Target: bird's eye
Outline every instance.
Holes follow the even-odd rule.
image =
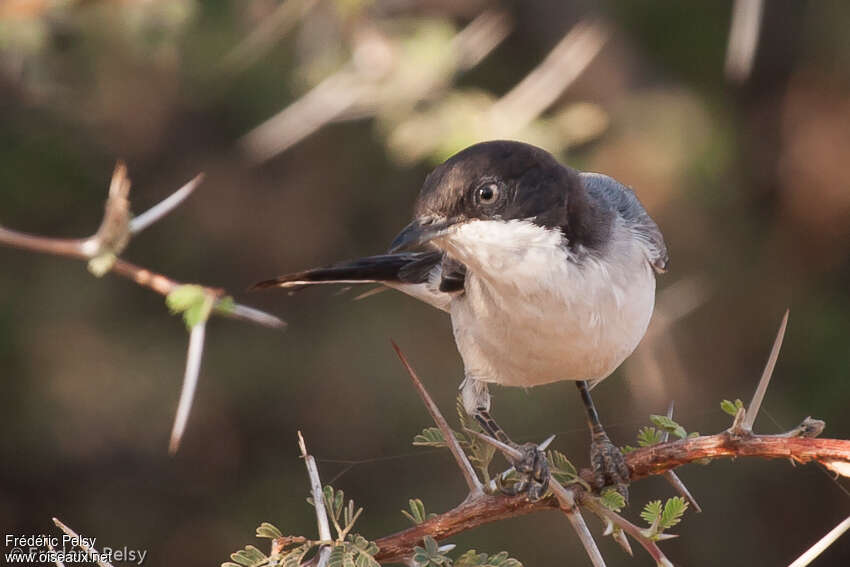
[[[490,205],[494,203],[498,200],[500,188],[496,183],[489,183],[479,187],[476,191],[476,196],[479,204],[486,205]]]

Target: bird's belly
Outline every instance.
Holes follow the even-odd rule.
[[[453,305],[451,311],[456,341],[465,365],[466,377],[511,386],[529,387],[564,380],[597,380],[609,376],[635,348],[645,333],[654,305],[655,279],[648,266],[643,270],[636,270],[640,277],[620,280],[605,273],[606,281],[580,280],[572,289],[542,285],[535,289],[525,289],[521,295],[512,295],[513,291],[494,288],[475,278],[468,278],[465,297]]]

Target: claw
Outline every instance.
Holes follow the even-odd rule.
[[[499,486],[503,493],[514,495],[525,491],[531,501],[540,500],[546,493],[549,486],[549,469],[547,460],[543,451],[535,443],[528,443],[516,447],[522,453],[522,457],[511,462],[517,472],[525,478],[510,486]]]
[[[612,443],[604,431],[594,432],[591,447],[591,463],[594,475],[594,488],[601,492],[605,487],[614,487],[628,502],[628,487],[630,479],[630,472],[620,449]]]

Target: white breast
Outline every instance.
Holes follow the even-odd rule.
[[[464,294],[449,305],[457,345],[465,364],[466,376],[487,382],[526,387],[562,380],[593,380],[605,378],[634,350],[646,331],[654,305],[655,277],[646,256],[645,246],[622,226],[616,226],[612,245],[601,258],[593,255],[569,259],[560,231],[545,229],[526,221],[473,221],[463,225],[451,236],[440,243],[450,254],[466,264],[468,269]]]

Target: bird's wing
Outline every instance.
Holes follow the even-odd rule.
[[[611,204],[633,233],[643,240],[646,246],[648,260],[653,268],[658,273],[666,272],[669,259],[667,248],[662,234],[658,226],[646,211],[634,192],[629,188],[608,176],[596,173],[580,173],[583,183],[590,194],[599,197],[606,202]]]
[[[371,256],[281,276],[255,284],[252,289],[284,288],[290,291],[297,291],[307,286],[327,284],[350,284],[379,283],[403,292],[443,310],[447,310],[448,305],[455,294],[458,278],[462,290],[465,267],[446,258],[442,252],[434,250],[425,252],[416,252]],[[448,268],[445,273],[447,280],[452,283],[444,290],[444,265]]]

